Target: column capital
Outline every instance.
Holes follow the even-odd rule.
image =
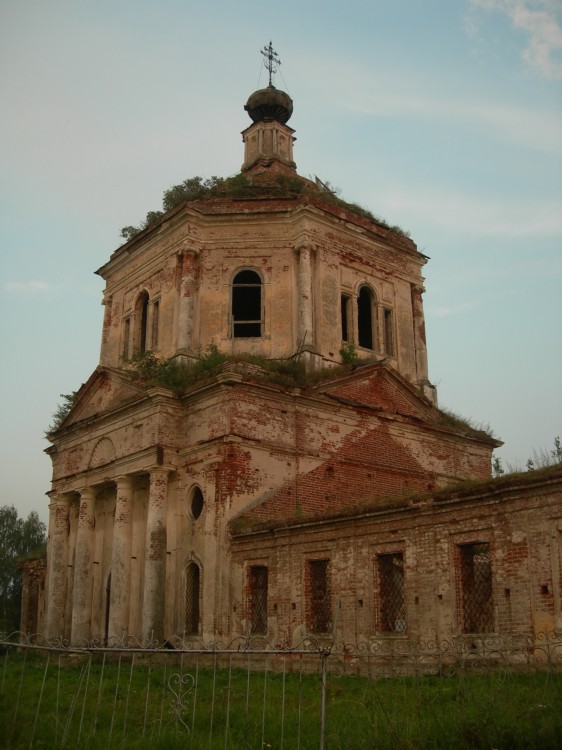
[[[122,490],[132,489],[133,483],[133,476],[129,474],[123,474],[115,478],[115,483],[118,491],[124,489]]]
[[[80,501],[85,500],[91,500],[95,498],[95,491],[93,487],[86,486],[79,489],[78,492],[80,496]]]
[[[49,505],[49,509],[54,509],[58,507],[69,507],[72,501],[73,492],[66,492],[62,493],[49,493],[50,501]]]

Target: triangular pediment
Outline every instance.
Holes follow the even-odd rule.
[[[58,429],[65,428],[73,424],[111,411],[139,397],[145,391],[142,387],[131,381],[129,377],[120,371],[110,368],[98,367],[90,377],[86,383],[82,385],[77,394],[75,404]]]
[[[391,368],[382,362],[357,368],[353,373],[336,379],[319,387],[318,391],[330,397],[351,405],[368,407],[386,413],[397,414],[427,421],[435,421],[439,412],[418,390]]]

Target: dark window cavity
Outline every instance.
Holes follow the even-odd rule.
[[[263,316],[262,311],[262,282],[258,273],[250,270],[243,270],[236,274],[233,280],[232,289],[232,337],[237,338],[260,337],[262,333]]]
[[[191,514],[193,519],[196,520],[200,517],[204,506],[204,500],[202,492],[200,488],[196,487],[193,492],[192,496],[191,505]]]
[[[360,347],[373,350],[375,347],[375,300],[373,292],[367,287],[363,286],[360,290],[357,303],[358,323],[358,342]]]
[[[350,298],[348,295],[342,294],[340,299],[341,305],[341,335],[342,341],[346,342],[350,342],[350,318],[349,314],[350,308]]]

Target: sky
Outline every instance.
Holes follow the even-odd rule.
[[[294,100],[295,158],[300,175],[316,175],[339,189],[342,197],[407,230],[427,257],[425,306],[430,378],[437,387],[440,405],[491,429],[505,444],[497,453],[505,465],[523,466],[534,451],[549,450],[562,427],[562,0],[308,0],[216,2],[185,0],[2,0],[0,7],[0,251],[0,416],[0,505],[13,504],[24,517],[33,509],[47,520],[51,470],[44,435],[62,395],[76,390],[97,367],[102,323],[102,280],[93,273],[121,243],[120,228],[141,222],[147,211],[160,209],[163,191],[191,176],[232,175],[239,171],[243,156],[240,132],[250,124],[243,107],[251,91],[268,84],[260,50],[271,40],[283,63],[274,82]]]

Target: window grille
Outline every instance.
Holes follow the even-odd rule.
[[[238,272],[233,280],[232,289],[232,334],[233,338],[262,337],[262,282],[258,273],[250,270],[246,270]]]
[[[383,632],[406,632],[406,626],[404,568],[403,553],[398,553],[378,555],[379,597],[379,629]]]
[[[199,609],[200,593],[200,570],[198,565],[192,562],[187,566],[186,571],[185,604],[185,633],[191,635],[198,634],[200,615]]]
[[[249,572],[249,602],[251,629],[251,634],[267,634],[267,610],[268,588],[268,568],[265,566],[251,566]]]
[[[491,563],[489,543],[477,543],[476,544],[462,545],[460,549],[460,567],[462,602],[462,625],[464,633],[484,633],[493,631],[493,611]]]
[[[309,609],[308,626],[310,631],[316,633],[327,633],[331,628],[331,601],[328,575],[329,569],[329,560],[310,560],[308,563],[308,589]]]

